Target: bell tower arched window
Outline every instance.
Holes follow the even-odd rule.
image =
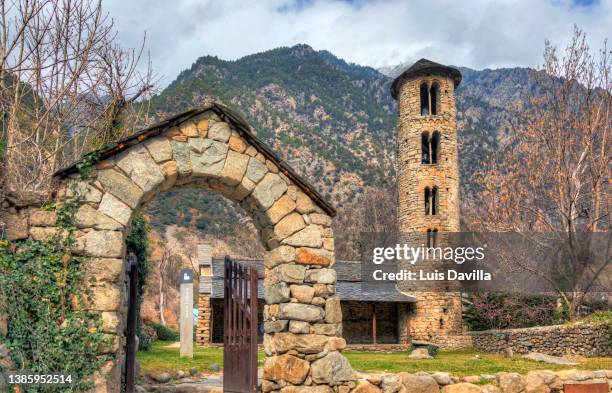
[[[430,136],[429,132],[423,132],[421,135],[421,150],[422,164],[437,164],[439,160],[440,137],[440,133],[436,131]]]
[[[440,140],[440,133],[437,131],[435,131],[432,136],[430,143],[431,158],[431,162],[432,164],[436,164],[438,163],[438,159]]]
[[[440,88],[438,83],[434,82],[430,85],[426,82],[421,83],[419,92],[420,94],[420,110],[419,112],[421,116],[437,115],[439,108],[439,96]]]
[[[429,96],[431,112],[432,115],[437,115],[438,103],[439,86],[438,83],[434,82],[431,87],[429,91]]]
[[[437,243],[437,236],[438,230],[436,229],[427,229],[427,247],[436,247]]]
[[[437,215],[438,191],[438,187],[425,187],[424,192],[424,203],[425,215]]]
[[[421,135],[422,159],[422,163],[425,164],[429,164],[430,162],[430,142],[429,133],[424,131]]]
[[[427,116],[430,114],[429,107],[430,109],[429,100],[429,90],[427,85],[425,82],[420,85],[420,115],[423,116]]]

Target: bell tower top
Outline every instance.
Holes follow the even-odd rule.
[[[453,80],[455,89],[460,84],[462,77],[460,71],[455,68],[447,66],[422,58],[415,63],[399,75],[393,82],[390,89],[394,99],[398,99],[399,92],[402,86],[406,81],[417,78],[427,76],[446,76]]]

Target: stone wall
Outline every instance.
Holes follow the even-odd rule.
[[[393,393],[397,392],[424,393],[553,393],[562,392],[567,385],[585,385],[573,391],[590,392],[608,391],[612,383],[612,370],[600,370],[594,371],[569,369],[554,372],[546,370],[529,371],[526,375],[510,372],[499,372],[495,374],[470,375],[461,377],[445,372],[427,372],[421,371],[413,374],[405,372],[394,374],[360,374],[359,378],[351,392],[356,393]],[[593,386],[597,384],[597,389]]]
[[[571,355],[591,357],[612,355],[612,326],[605,324],[572,324],[530,328],[499,330],[491,330],[468,333],[471,337],[475,348],[484,352],[503,353],[506,348],[511,348],[515,354],[525,354],[531,352],[538,352],[556,356]]]
[[[440,347],[441,349],[448,350],[464,348],[472,347],[473,343],[472,336],[468,334],[462,334],[452,335],[444,334],[433,337],[430,341]]]
[[[198,294],[198,320],[196,334],[196,343],[200,346],[209,346],[212,342],[212,309],[211,302],[209,294]]]

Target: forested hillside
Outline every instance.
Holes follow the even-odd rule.
[[[226,61],[210,56],[201,57],[189,69],[184,71],[163,91],[151,101],[151,111],[158,119],[197,106],[209,100],[217,100],[241,113],[265,142],[309,181],[344,214],[360,204],[359,198],[366,186],[382,190],[393,200],[395,176],[395,125],[396,107],[388,88],[399,67],[384,74],[374,69],[348,63],[326,51],[316,51],[306,45],[298,45],[290,48],[284,47],[244,57],[235,61]],[[505,135],[512,131],[512,108],[523,100],[533,87],[529,69],[520,68],[477,71],[460,67],[464,78],[457,92],[457,100],[462,191],[467,196],[472,189],[472,174],[503,144]],[[231,206],[220,197],[194,190],[174,190],[157,199],[150,207],[154,226],[173,224],[194,228],[220,237],[233,235],[242,228],[235,224],[245,221],[239,208]],[[341,217],[341,222],[351,223]]]

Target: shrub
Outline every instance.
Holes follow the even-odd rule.
[[[156,331],[153,327],[146,323],[142,323],[138,332],[137,332],[139,340],[138,347],[138,351],[150,351],[152,342],[156,341],[158,338]]]
[[[497,292],[471,293],[464,299],[463,312],[463,320],[471,330],[506,329],[557,324],[566,321],[566,312],[557,302],[557,298],[553,296],[518,293]]]
[[[178,331],[157,323],[152,323],[151,326],[155,331],[159,340],[164,341],[170,341],[175,342],[180,340],[180,335]]]

